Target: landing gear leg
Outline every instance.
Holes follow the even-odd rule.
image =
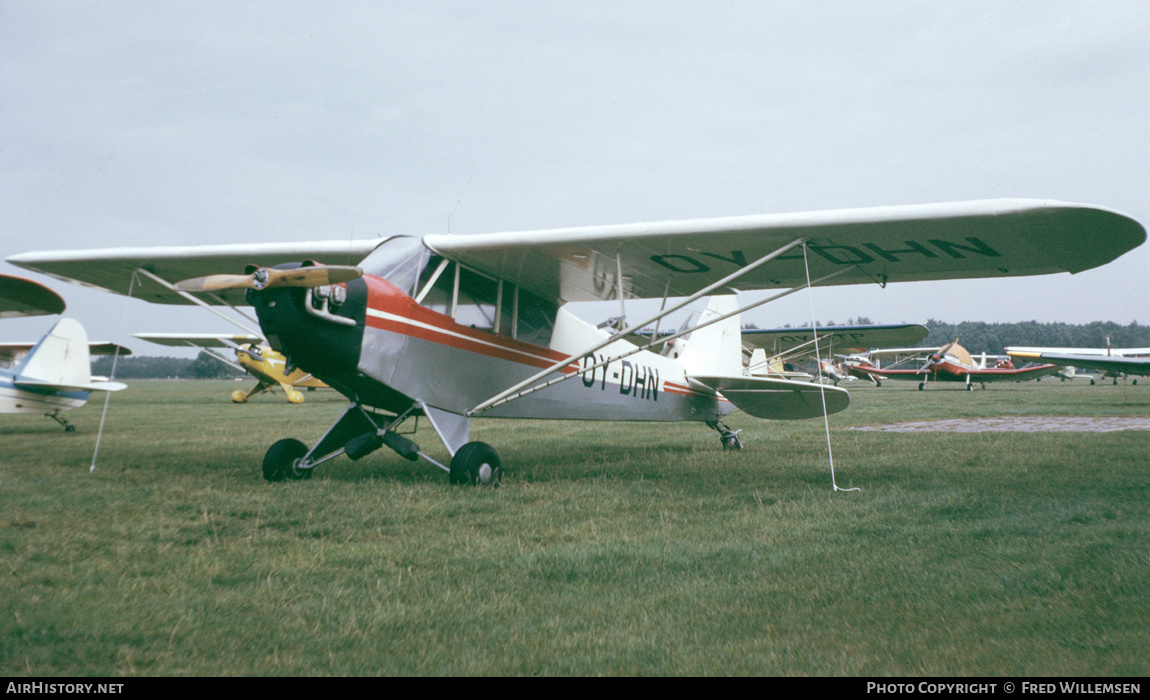
[[[75,427],[66,420],[60,416],[60,411],[57,410],[45,415],[52,419],[62,426],[66,432],[75,432]]]
[[[708,426],[720,433],[720,438],[724,451],[732,450],[737,451],[743,449],[743,445],[739,436],[741,430],[732,430],[726,425],[720,421],[706,423]]]

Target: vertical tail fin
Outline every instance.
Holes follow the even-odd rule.
[[[24,380],[41,384],[65,386],[83,386],[92,383],[88,335],[82,325],[74,319],[62,318],[40,341],[28,354],[15,370],[17,381]]]
[[[739,313],[691,333],[685,350],[679,359],[686,369],[688,375],[699,375],[737,377],[742,375],[742,352]],[[712,296],[699,321],[701,324],[738,309],[738,303],[734,295]]]

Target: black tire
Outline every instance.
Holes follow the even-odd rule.
[[[469,442],[457,451],[451,462],[449,479],[452,484],[475,485],[493,488],[500,486],[502,474],[502,464],[497,452],[490,446],[481,442]]]
[[[266,453],[263,462],[262,469],[264,477],[268,482],[279,482],[288,479],[295,480],[312,478],[312,469],[297,469],[294,464],[308,452],[307,445],[295,439],[283,439],[273,444]]]

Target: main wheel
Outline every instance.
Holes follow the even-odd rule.
[[[501,481],[502,471],[501,461],[496,451],[490,446],[481,442],[469,442],[457,451],[451,462],[449,481],[453,484],[478,485],[492,487],[498,487]]]
[[[287,479],[309,479],[312,475],[312,469],[301,469],[296,466],[300,460],[308,453],[308,447],[297,439],[283,439],[273,444],[266,453],[263,461],[262,470],[265,479],[270,482],[278,482]]]

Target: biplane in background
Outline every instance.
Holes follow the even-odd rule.
[[[715,429],[725,447],[739,439],[721,420],[735,408],[764,419],[808,419],[846,408],[850,395],[835,386],[744,375],[739,313],[812,285],[857,284],[1078,272],[1107,263],[1146,241],[1143,226],[1123,214],[1094,206],[1035,200],[981,201],[473,235],[392,236],[376,240],[34,252],[8,258],[11,264],[153,302],[253,305],[262,333],[273,348],[347,397],[351,404],[312,447],[290,437],[271,445],[262,464],[269,481],[310,477],[315,467],[342,454],[358,460],[385,445],[410,461],[424,457],[449,473],[452,483],[498,484],[502,466],[494,447],[470,440],[471,419],[476,416],[594,420],[697,421]],[[610,331],[577,318],[570,304],[614,299],[627,317],[626,299],[663,299],[660,312]],[[712,299],[694,327],[638,346],[625,338],[706,296]],[[405,421],[424,416],[451,455],[450,466],[440,464],[397,430]],[[787,290],[741,305],[729,291]],[[659,345],[688,334],[691,339],[676,346],[675,357],[655,351]]]
[[[1061,368],[1053,364],[1031,364],[1016,368],[1009,357],[982,354],[977,361],[957,340],[939,348],[918,348],[914,357],[902,359],[884,367],[872,364],[878,357],[904,354],[907,348],[872,351],[866,359],[856,356],[846,359],[845,365],[854,376],[868,376],[877,384],[885,379],[919,381],[919,390],[925,390],[929,382],[962,382],[968,391],[973,389],[973,384],[979,384],[985,389],[986,383],[1027,381],[1059,373]]]
[[[802,364],[815,358],[821,376],[831,380],[835,385],[855,379],[835,358],[844,354],[863,352],[868,348],[892,344],[907,344],[921,342],[930,332],[925,326],[915,324],[855,325],[809,327],[769,329],[744,328],[742,332],[744,349],[751,351],[747,372],[754,376],[812,380],[815,374],[802,368]]]
[[[229,396],[234,403],[244,403],[255,396],[278,389],[282,391],[285,399],[291,404],[302,404],[305,399],[300,389],[311,390],[328,387],[323,382],[299,368],[288,367],[286,358],[257,336],[245,334],[229,335],[212,334],[135,333],[134,337],[153,343],[170,347],[190,347],[199,348],[212,357],[229,366],[248,373],[258,381],[250,391],[236,390]],[[229,348],[235,352],[235,362],[218,352],[216,348]]]
[[[76,320],[63,318],[38,342],[0,342],[0,413],[40,413],[56,421],[69,433],[76,429],[59,414],[85,405],[92,391],[117,391],[128,387],[124,384],[92,376],[90,356],[94,354],[130,354],[129,349],[110,343],[90,343],[82,325]],[[0,318],[59,314],[65,310],[65,302],[56,292],[34,281],[8,275],[0,275]]]
[[[1104,376],[1113,377],[1116,385],[1119,376],[1138,375],[1145,376],[1150,374],[1150,348],[1111,348],[1109,336],[1106,348],[1065,348],[1012,346],[1005,349],[1010,357],[1032,362],[1039,361],[1072,368],[1097,370]],[[1091,384],[1095,384],[1095,379],[1091,378]],[[1132,383],[1137,385],[1137,378]]]

